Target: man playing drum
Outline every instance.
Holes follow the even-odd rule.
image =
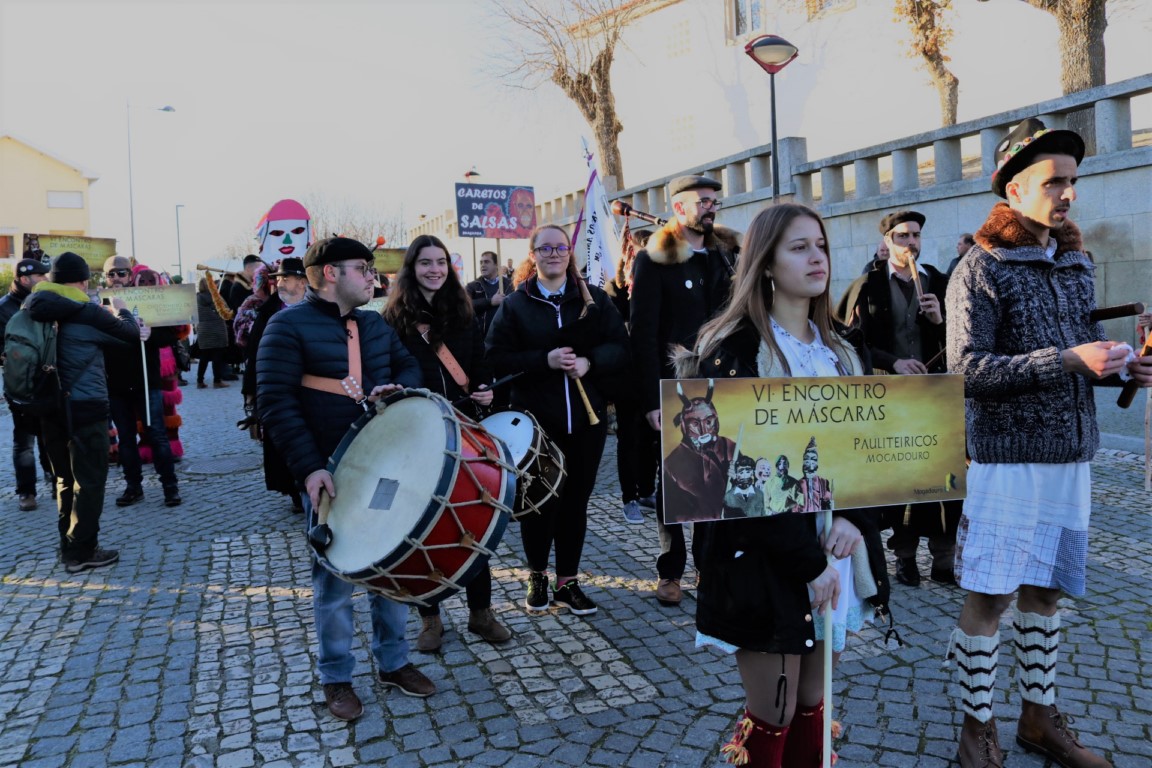
[[[348,429],[365,412],[362,401],[374,402],[382,395],[422,384],[419,366],[381,315],[356,309],[371,300],[373,288],[372,254],[364,245],[352,239],[332,238],[318,241],[309,248],[303,261],[310,286],[302,302],[277,313],[268,323],[257,354],[257,405],[262,425],[273,442],[280,448],[297,482],[306,492],[304,503],[311,519],[311,510],[318,508],[321,491],[335,497],[338,492],[326,464]],[[354,627],[351,598],[356,585],[340,579],[312,559],[313,600],[319,649],[318,671],[329,711],[340,720],[354,720],[364,709],[351,684],[354,660],[351,650]],[[435,692],[435,685],[408,661],[409,647],[404,634],[409,607],[371,593],[372,645],[380,682],[412,696],[427,697]],[[353,349],[359,356],[359,366],[349,365]],[[350,372],[359,367],[362,380],[357,382]]]

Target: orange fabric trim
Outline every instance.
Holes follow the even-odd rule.
[[[361,382],[362,376],[358,326],[354,318],[349,317],[346,322],[349,374],[342,379],[338,379],[322,377],[311,374],[304,374],[301,381],[302,386],[339,395],[347,396],[359,403],[363,402],[366,398]]]

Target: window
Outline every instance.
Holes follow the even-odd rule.
[[[855,0],[805,0],[808,20],[812,21],[832,13],[841,12],[854,9],[856,5]]]
[[[727,17],[728,37],[730,42],[756,34],[760,33],[763,27],[763,15],[762,10],[763,0],[728,0],[727,11]]]
[[[14,238],[11,236],[0,236],[0,258],[6,259],[10,259],[14,257],[13,246],[14,248]]]
[[[79,191],[47,191],[47,208],[84,209],[84,204],[83,193]]]

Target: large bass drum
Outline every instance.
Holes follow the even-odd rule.
[[[408,389],[387,397],[352,426],[328,463],[337,489],[335,499],[323,498],[319,517],[332,531],[327,546],[317,548],[318,561],[337,576],[399,601],[426,604],[458,591],[483,568],[502,537],[516,494],[516,467],[506,446],[453,408],[445,398],[425,390]]]
[[[481,426],[508,446],[518,474],[518,488],[512,514],[514,518],[519,519],[528,514],[537,513],[546,502],[560,494],[567,475],[564,456],[561,450],[545,433],[537,421],[529,412],[504,411],[492,415],[480,422]]]

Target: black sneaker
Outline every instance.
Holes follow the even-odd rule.
[[[553,591],[552,601],[555,605],[568,608],[570,612],[576,615],[588,615],[597,612],[597,606],[581,590],[577,579],[571,579],[559,588]]]
[[[85,570],[92,569],[109,565],[116,563],[119,559],[119,552],[114,550],[95,549],[87,558],[80,560],[73,560],[65,559],[64,563],[66,571],[71,574],[79,573]]]
[[[165,486],[163,490],[164,494],[164,504],[169,507],[174,507],[182,504],[182,499],[179,494],[178,487],[174,484],[169,486]]]
[[[129,484],[121,495],[115,499],[116,506],[123,507],[131,505],[143,499],[144,495],[141,485]]]
[[[537,572],[530,572],[527,595],[525,601],[525,607],[530,612],[544,612],[549,610],[548,583],[546,574]]]

